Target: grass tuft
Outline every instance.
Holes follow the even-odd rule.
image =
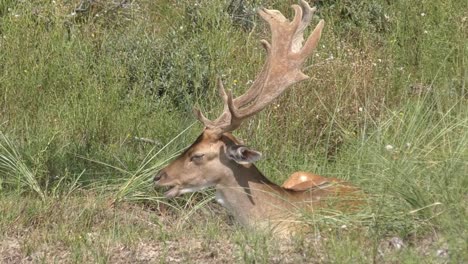
[[[46,196],[43,190],[37,180],[34,172],[25,162],[23,158],[19,153],[15,145],[4,133],[0,131],[0,170],[2,182],[1,190],[4,184],[8,188],[12,188],[21,193],[26,192],[32,192],[39,196],[40,199],[44,201]]]

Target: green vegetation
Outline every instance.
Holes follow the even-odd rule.
[[[324,263],[462,263],[468,261],[468,87],[468,4],[464,1],[345,0],[318,1],[319,12],[314,20],[325,19],[326,27],[318,49],[305,71],[311,78],[290,90],[273,105],[243,126],[236,134],[266,156],[257,166],[275,182],[282,183],[293,171],[304,170],[349,180],[369,194],[369,204],[361,211],[348,215],[332,212],[304,216],[304,222],[311,225],[311,232],[286,243],[267,235],[247,232],[232,222],[223,210],[213,202],[210,190],[168,202],[151,184],[151,175],[195,139],[201,128],[191,113],[192,106],[197,105],[214,117],[221,108],[216,89],[216,77],[221,75],[226,85],[239,95],[246,88],[262,65],[265,55],[257,40],[270,37],[268,29],[252,10],[259,6],[271,7],[292,16],[291,1],[109,1],[22,1],[4,0],[0,5],[0,262],[75,262],[108,263],[193,261]]]

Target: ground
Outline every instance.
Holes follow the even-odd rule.
[[[98,263],[234,263],[243,262],[288,263],[333,263],[351,260],[363,262],[394,263],[402,259],[405,255],[420,258],[433,263],[448,263],[450,251],[443,238],[435,231],[422,237],[413,238],[385,237],[380,240],[373,257],[373,242],[370,237],[364,236],[359,237],[359,232],[368,232],[363,229],[359,230],[342,226],[337,229],[312,232],[301,237],[286,239],[251,233],[237,225],[224,209],[211,200],[204,207],[194,210],[192,205],[186,205],[185,211],[173,208],[164,203],[138,203],[122,202],[112,207],[111,200],[88,193],[85,200],[82,195],[43,204],[27,197],[21,200],[3,199],[1,203],[5,213],[1,223],[4,227],[8,226],[0,237],[0,263],[73,263],[77,262]],[[343,251],[337,250],[337,235],[348,247]]]

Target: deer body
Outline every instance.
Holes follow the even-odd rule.
[[[229,133],[224,133],[220,139],[212,138],[211,134],[205,131],[192,146],[187,149],[181,156],[162,170],[155,176],[156,184],[160,186],[168,186],[172,187],[165,196],[172,197],[210,187],[216,187],[216,201],[224,207],[243,225],[251,228],[272,230],[276,233],[289,234],[297,229],[297,209],[304,209],[311,211],[327,204],[326,199],[348,194],[353,195],[358,189],[346,183],[334,178],[327,178],[303,172],[294,173],[286,183],[288,188],[278,186],[263,175],[254,164],[250,163],[248,159],[259,159],[260,153],[249,149],[238,142],[236,138]],[[203,152],[203,160],[192,159]],[[356,203],[353,198],[350,203]],[[237,156],[240,153],[244,155]]]
[[[314,206],[318,206],[321,198],[330,194],[323,190],[318,189],[314,190],[310,189],[305,192],[297,192],[293,190],[287,190],[271,182],[261,174],[255,166],[239,170],[233,175],[231,181],[227,183],[220,183],[215,186],[216,190],[216,198],[217,202],[224,206],[242,225],[257,229],[263,229],[274,230],[275,232],[288,233],[293,232],[296,227],[291,224],[297,220],[295,216],[297,208],[302,208],[307,206],[309,210],[313,210]]]
[[[324,24],[321,20],[303,45],[303,32],[311,20],[315,8],[311,8],[302,0],[299,5],[293,5],[296,17],[290,22],[279,12],[275,10],[260,9],[258,14],[269,23],[272,34],[271,44],[265,40],[261,40],[268,56],[265,64],[250,88],[241,96],[234,98],[230,91],[226,92],[220,80],[218,84],[221,97],[224,103],[223,113],[214,121],[207,119],[198,109],[194,112],[205,127],[204,131],[190,147],[175,160],[158,172],[154,179],[156,185],[172,187],[164,194],[169,198],[211,187],[216,187],[216,200],[230,211],[240,223],[248,227],[261,228],[268,227],[279,233],[287,234],[296,228],[297,210],[313,211],[318,207],[329,207],[328,198],[337,198],[341,201],[337,207],[346,207],[354,202],[344,198],[356,192],[357,188],[335,178],[326,178],[306,172],[295,172],[281,187],[271,182],[252,164],[261,158],[261,153],[244,146],[230,133],[239,127],[244,120],[259,112],[293,84],[308,78],[301,70],[302,64],[313,51],[318,43]]]

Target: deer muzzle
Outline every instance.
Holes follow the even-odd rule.
[[[173,198],[180,195],[180,187],[179,185],[172,182],[167,182],[168,176],[168,174],[163,170],[161,170],[155,175],[153,180],[154,182],[155,187],[167,187],[166,189],[167,191],[163,195],[167,198]]]

